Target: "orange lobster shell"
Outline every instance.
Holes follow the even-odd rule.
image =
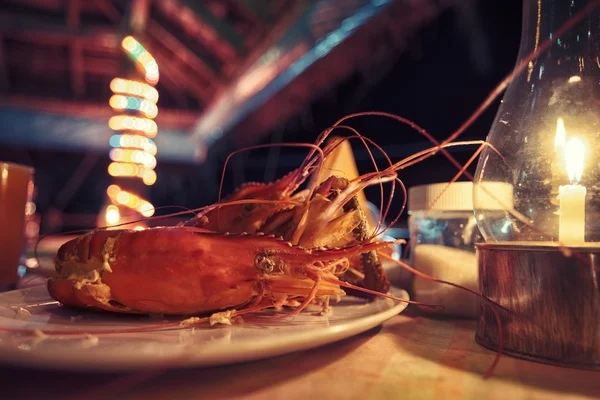
[[[58,251],[56,269],[59,276],[48,281],[48,289],[51,296],[65,305],[98,309],[123,313],[146,313],[186,315],[211,312],[245,306],[257,297],[274,299],[291,294],[306,298],[314,287],[315,269],[307,269],[306,266],[325,262],[380,248],[388,243],[373,243],[340,249],[308,250],[273,237],[257,235],[224,235],[189,227],[159,227],[139,231],[125,230],[98,230],[65,243]],[[316,296],[344,295],[344,291],[337,285],[324,279],[317,288]],[[336,279],[332,273],[324,272],[322,277]]]

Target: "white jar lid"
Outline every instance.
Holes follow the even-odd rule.
[[[513,200],[513,189],[512,185],[502,182],[486,182],[475,185],[476,189],[474,193],[474,186],[472,182],[468,181],[464,182],[455,182],[450,185],[446,182],[410,187],[408,195],[408,203],[409,211],[428,210],[467,211],[472,211],[474,207],[474,198],[478,209],[499,210],[512,208]]]
[[[481,210],[505,210],[509,211],[513,209],[514,204],[513,191],[513,185],[505,182],[500,182],[488,181],[486,182],[480,182],[474,185],[474,189],[472,198],[475,208]]]

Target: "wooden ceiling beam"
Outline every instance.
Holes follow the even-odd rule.
[[[269,25],[274,22],[274,16],[268,12],[268,7],[262,1],[257,3],[255,0],[227,0],[226,2],[229,7],[233,7],[239,12],[246,18],[251,21],[262,26]]]
[[[107,19],[113,23],[118,24],[121,19],[121,14],[118,9],[114,6],[110,0],[100,0],[95,2],[98,8]]]
[[[219,36],[219,32],[214,29],[209,23],[205,23],[200,20],[197,14],[188,7],[183,5],[180,0],[155,1],[155,4],[165,17],[179,26],[180,26],[185,35],[205,47],[221,62],[226,65],[235,64],[238,62],[239,56],[235,48]]]
[[[211,100],[212,95],[206,87],[202,85],[190,75],[186,74],[174,66],[168,55],[163,53],[157,49],[154,48],[149,50],[156,60],[162,72],[168,75],[176,82],[178,82],[183,85],[181,89],[196,98],[200,103],[205,104]]]
[[[100,47],[111,49],[115,49],[118,44],[118,40],[113,28],[106,26],[99,26],[87,28],[74,28],[64,25],[50,24],[39,18],[34,18],[22,14],[5,12],[7,13],[0,13],[0,33],[6,38],[23,40],[36,43],[65,45],[77,39],[86,47],[94,45]]]
[[[37,8],[49,10],[60,10],[64,4],[63,0],[4,0],[7,2],[15,4],[24,7]]]
[[[108,102],[96,103],[68,100],[49,99],[35,96],[13,95],[0,95],[0,106],[8,106],[53,113],[94,119],[107,121],[115,112],[109,107]],[[198,117],[199,112],[170,109],[160,107],[159,112],[155,120],[159,126],[162,126],[185,131],[192,127]]]
[[[80,22],[80,0],[68,0],[67,11],[67,26],[75,30],[79,28]]]
[[[218,18],[208,10],[202,2],[198,2],[194,0],[177,0],[177,1],[183,9],[184,14],[188,10],[192,11],[194,16],[193,20],[198,24],[211,28],[216,35],[215,39],[220,46],[227,46],[233,50],[238,55],[243,54],[246,50],[243,43],[243,39],[227,21]]]
[[[71,71],[71,84],[75,97],[83,97],[85,90],[85,85],[83,61],[82,53],[83,49],[78,39],[76,37],[72,42],[69,50],[69,54]],[[80,0],[68,0],[67,9],[67,26],[70,28],[75,30],[79,29],[80,23]]]
[[[80,42],[76,39],[71,45],[70,54],[71,83],[72,88],[76,97],[82,97],[85,93],[85,81],[84,74],[85,70],[84,66],[83,55],[82,54],[83,50]]]
[[[3,37],[4,36],[0,35],[0,90],[4,90],[8,89],[9,85],[9,79],[7,65],[5,54],[5,49]]]
[[[163,73],[161,77],[161,87],[172,97],[179,107],[186,108],[188,104],[188,99],[184,93],[184,90],[180,88],[180,86],[177,81],[173,79],[169,74]]]
[[[11,64],[22,70],[30,70],[41,73],[54,72],[62,72],[70,70],[70,63],[63,57],[59,54],[53,54],[50,52],[39,52],[32,54],[24,50],[19,51],[11,51],[10,57]],[[116,60],[106,59],[94,57],[82,57],[82,68],[87,73],[103,76],[114,77],[118,73],[119,65]]]
[[[173,55],[187,65],[194,71],[201,75],[207,82],[211,86],[216,90],[220,89],[223,83],[214,71],[200,59],[197,55],[184,45],[174,36],[156,22],[151,22],[148,26],[147,33],[154,41],[159,43],[170,50]]]
[[[0,25],[0,35],[2,35],[7,39],[12,39],[28,43],[55,46],[67,46],[71,43],[76,40],[85,48],[93,48],[113,54],[117,49],[117,38],[114,32],[102,30],[90,35],[82,35],[54,32],[53,33],[37,31],[3,31]]]
[[[200,72],[205,79],[208,85],[213,86],[213,92],[222,86],[218,77],[213,70],[209,67],[193,52],[189,48],[185,46],[175,37],[157,23],[152,21],[146,21],[142,22],[140,15],[144,9],[144,14],[147,18],[148,6],[147,0],[137,0],[137,2],[133,3],[131,20],[135,28],[139,30],[144,25],[146,29],[146,34],[150,36],[154,41],[168,49],[172,56],[178,59],[187,65],[194,71]],[[156,56],[157,48],[151,48],[150,51],[157,60],[160,58],[159,66],[163,72],[167,72],[169,81],[183,91],[187,91],[197,99],[203,103],[207,101],[209,95],[204,88],[195,81],[179,71],[175,68],[171,68],[166,64],[172,62],[170,57],[164,56]],[[121,17],[119,12],[109,0],[98,1],[98,5],[107,18],[116,23]],[[181,96],[175,96],[178,102],[182,101]],[[185,87],[178,82],[186,82]]]
[[[146,31],[149,18],[149,0],[134,0],[131,4],[131,13],[129,23],[131,29],[134,34],[142,34]]]
[[[174,77],[169,73],[169,69],[165,70],[164,66],[159,63],[162,73],[161,84],[169,94],[180,106],[185,107],[187,104],[186,98],[183,94],[187,89]],[[140,29],[146,26],[147,22],[149,9],[148,8],[149,4],[139,2],[133,5],[132,12],[134,14],[131,18],[134,29]],[[101,0],[97,2],[97,6],[105,16],[107,18],[114,23],[118,23],[122,17],[118,9],[114,6],[110,0]],[[158,40],[160,43],[160,38]]]
[[[14,12],[2,12],[0,15],[0,29],[3,32],[17,32],[22,30],[30,32],[35,32],[41,34],[60,34],[69,35],[92,36],[96,34],[98,30],[106,32],[113,32],[114,28],[108,25],[100,24],[91,27],[87,27],[79,29],[68,28],[63,24],[55,22],[48,22],[46,19],[24,13]]]

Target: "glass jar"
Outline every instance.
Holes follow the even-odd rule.
[[[428,275],[460,285],[477,291],[477,261],[475,244],[484,240],[477,226],[477,218],[473,210],[473,182],[457,182],[450,184],[444,182],[413,187],[409,191],[409,215],[410,245],[409,261],[414,268]],[[442,314],[464,317],[475,317],[477,312],[477,298],[472,294],[453,287],[417,277],[413,287],[416,300],[430,304],[441,304],[445,306]],[[503,212],[502,205],[508,204],[512,199],[512,186],[502,183],[494,183],[486,187],[493,197],[487,206],[492,211]]]
[[[510,82],[486,140],[491,145],[482,151],[474,178],[477,185],[490,182],[507,182],[514,186],[513,208],[503,215],[488,214],[475,196],[475,209],[483,216],[478,222],[486,243],[519,246],[558,246],[558,241],[563,245],[597,247],[600,240],[600,110],[597,103],[600,96],[600,9],[594,0],[524,0],[522,34],[517,65],[528,65]],[[530,61],[526,59],[549,39],[553,39],[548,49]],[[559,28],[569,23],[569,29],[557,36]],[[506,228],[499,232],[494,227],[502,223]]]

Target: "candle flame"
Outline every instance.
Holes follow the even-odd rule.
[[[559,117],[557,120],[557,125],[555,139],[555,148],[556,150],[560,149],[565,145],[566,139],[566,130],[563,119]]]
[[[577,184],[581,179],[583,171],[584,163],[585,146],[583,142],[576,138],[572,138],[567,142],[565,149],[565,157],[567,173],[570,180],[572,184]]]

